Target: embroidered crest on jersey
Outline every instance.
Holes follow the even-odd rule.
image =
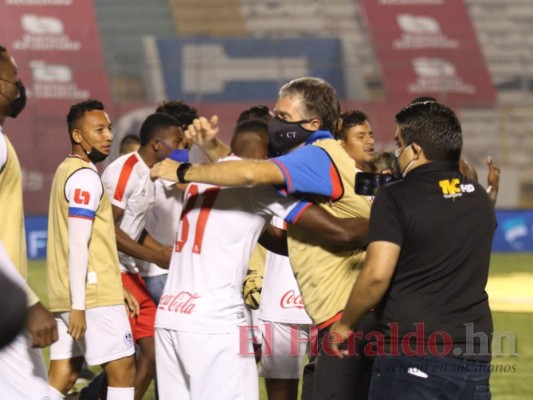
[[[129,348],[133,346],[133,338],[132,333],[128,331],[129,332],[124,333],[124,338],[123,336],[124,343],[126,348]]]

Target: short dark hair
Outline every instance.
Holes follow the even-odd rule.
[[[124,147],[125,147],[131,144],[140,144],[140,139],[138,135],[133,133],[132,133],[125,135],[122,139],[119,148],[119,153],[123,154],[124,152]]]
[[[191,124],[194,119],[198,118],[198,114],[196,109],[188,105],[180,100],[174,100],[170,101],[164,101],[160,103],[156,110],[156,113],[161,113],[169,115],[175,118],[179,123],[182,128],[186,128]]]
[[[67,122],[69,134],[73,132],[73,130],[77,128],[77,124],[80,119],[82,119],[85,113],[96,110],[104,111],[104,107],[103,103],[97,100],[93,99],[90,99],[74,104],[70,107],[69,112],[67,115]]]
[[[146,145],[154,138],[155,134],[158,130],[163,129],[174,126],[175,127],[181,128],[180,123],[173,117],[169,115],[162,113],[155,113],[148,116],[145,120],[141,126],[140,131],[140,143],[141,147]]]
[[[348,131],[351,127],[361,125],[368,121],[369,121],[368,117],[363,111],[359,110],[350,110],[342,113],[340,116],[342,120],[342,126],[341,130],[337,132],[336,137],[342,140],[346,140]]]
[[[397,159],[394,154],[395,153],[389,152],[378,152],[375,156],[373,163],[374,171],[380,173],[385,170],[390,169],[394,178],[398,179],[402,177],[401,176]]]
[[[430,96],[419,96],[421,97],[417,97],[410,102],[409,105],[420,103],[434,102],[438,102],[439,101],[435,98]]]
[[[283,86],[280,90],[279,97],[292,96],[301,96],[303,109],[301,111],[303,116],[307,119],[316,118],[320,120],[321,124],[321,129],[335,133],[337,122],[339,117],[340,109],[339,102],[335,90],[329,83],[322,79],[313,77],[306,77],[293,80]]]
[[[405,146],[415,142],[424,149],[424,154],[429,160],[436,161],[450,161],[459,162],[461,154],[463,141],[461,125],[455,113],[449,108],[438,102],[423,102],[409,105],[396,114],[396,121],[399,127]]]
[[[4,46],[0,44],[0,52],[7,52],[7,48]]]
[[[250,120],[258,119],[267,122],[272,118],[272,116],[268,107],[264,105],[255,105],[243,111],[238,117],[237,124],[239,124],[245,121]]]
[[[250,119],[242,122],[236,126],[231,142],[230,147],[233,154],[246,158],[250,158],[249,154],[264,150],[266,155],[269,138],[268,135],[268,126],[266,122],[260,119]],[[264,144],[264,149],[256,149],[262,140]]]

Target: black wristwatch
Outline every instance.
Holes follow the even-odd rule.
[[[185,175],[187,171],[192,165],[191,163],[182,163],[177,169],[177,174],[178,182],[181,183],[187,183],[190,182],[185,179]]]

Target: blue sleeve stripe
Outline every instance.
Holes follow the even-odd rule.
[[[286,184],[285,185],[287,189],[287,192],[292,193],[293,191],[293,186],[289,171],[287,169],[280,161],[275,159],[271,159],[272,162],[279,167],[285,179]]]
[[[307,201],[301,201],[292,209],[286,217],[285,220],[288,223],[296,223],[298,219],[301,215],[312,203]]]
[[[69,207],[69,217],[82,217],[92,219],[94,219],[95,215],[95,211],[89,210],[89,209],[73,207]]]

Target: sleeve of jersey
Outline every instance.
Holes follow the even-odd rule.
[[[104,185],[111,199],[111,204],[124,210],[125,208],[129,197],[136,187],[135,176],[133,172],[135,164],[139,161],[134,155],[125,160],[124,164],[111,164],[104,172],[102,179]]]
[[[308,201],[304,200],[300,200],[290,211],[285,218],[285,221],[288,223],[295,224],[298,220],[299,218],[308,207],[312,205],[312,203]]]
[[[69,177],[65,185],[65,196],[69,203],[69,218],[81,218],[93,220],[97,209],[100,202],[103,191],[101,180],[95,171],[89,168],[85,168],[77,171]]]
[[[384,187],[378,193],[372,205],[369,226],[369,232],[367,238],[367,243],[378,241],[385,241],[394,243],[401,246],[403,242],[404,232],[402,220],[402,212],[396,200],[390,191]]]
[[[301,214],[310,203],[307,201],[299,200],[291,196],[283,196],[271,186],[263,186],[254,188],[250,193],[253,194],[256,212],[278,217],[288,223],[293,223]]]
[[[338,199],[343,193],[342,181],[335,166],[326,151],[316,146],[307,145],[283,156],[271,159],[280,169],[285,179],[286,190],[288,194],[299,193],[315,194],[327,196],[334,200]]]

